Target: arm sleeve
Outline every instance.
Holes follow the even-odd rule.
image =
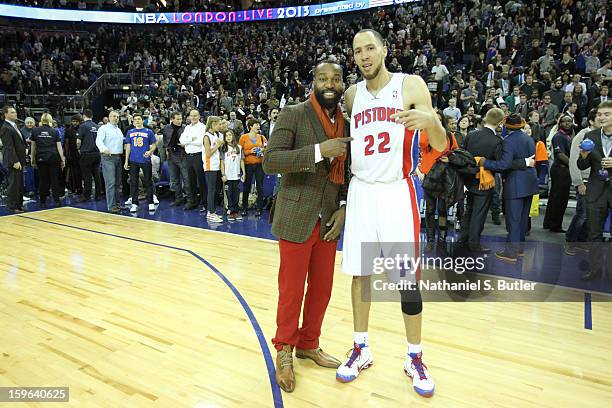
[[[510,143],[503,143],[501,157],[498,161],[486,160],[484,166],[485,169],[494,171],[499,172],[507,170],[512,167],[513,157],[513,152],[510,146]]]
[[[107,148],[105,144],[104,145],[105,133],[105,129],[106,128],[102,127],[98,130],[96,138],[96,145],[101,153],[105,151]]]
[[[279,174],[301,172],[308,172],[313,173],[316,171],[315,160],[315,149],[313,145],[308,145],[298,149],[293,148],[297,134],[297,122],[299,118],[295,109],[283,109],[279,115],[274,131],[274,137],[271,138],[264,155],[263,166],[264,171],[268,174]]]
[[[580,170],[578,167],[578,159],[580,155],[580,151],[579,144],[584,139],[584,134],[579,134],[573,138],[570,149],[569,162],[569,169],[573,187],[578,186],[582,184],[582,175]]]

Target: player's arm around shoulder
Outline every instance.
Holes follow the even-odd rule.
[[[396,119],[396,122],[403,124],[409,130],[425,129],[429,138],[429,143],[432,148],[439,151],[444,151],[447,146],[446,132],[433,108],[429,91],[425,82],[420,76],[414,75],[407,75],[404,79],[402,89],[404,104],[404,111],[396,113],[392,117]]]
[[[295,150],[295,141],[298,136],[298,120],[305,120],[302,105],[296,105],[294,106],[285,106],[279,114],[275,127],[268,141],[267,149],[265,150],[263,162],[263,170],[268,174],[278,174],[304,172],[314,173],[316,171],[315,162],[315,152],[314,145],[308,145]]]

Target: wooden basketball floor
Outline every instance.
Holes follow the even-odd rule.
[[[297,388],[293,394],[276,394],[270,383],[270,371],[276,354],[269,341],[274,336],[277,289],[278,248],[276,242],[73,208],[65,208],[0,218],[0,386],[70,386],[70,403],[52,406],[117,407],[421,407],[612,407],[612,304],[593,303],[593,330],[584,330],[583,303],[425,303],[423,337],[426,361],[436,381],[436,396],[425,400],[416,395],[402,369],[406,346],[399,306],[391,302],[372,305],[370,338],[375,364],[351,384],[336,383],[334,370],[320,368],[308,361],[296,360]],[[339,272],[341,253],[338,254],[333,296],[325,319],[321,344],[325,350],[343,359],[352,342],[352,319],[348,277]]]

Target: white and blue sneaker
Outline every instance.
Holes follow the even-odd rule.
[[[355,342],[353,349],[347,353],[348,360],[337,369],[336,378],[338,382],[346,383],[355,380],[361,371],[370,367],[373,363],[373,358],[368,346],[364,344],[356,344]]]
[[[412,377],[413,386],[414,390],[421,396],[426,397],[431,397],[434,393],[435,384],[433,378],[429,375],[427,367],[422,361],[422,352],[417,354],[409,354],[410,360],[406,359],[404,366],[404,370],[407,376]]]

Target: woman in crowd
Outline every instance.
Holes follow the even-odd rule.
[[[438,160],[443,161],[448,161],[446,155],[449,151],[458,148],[456,139],[448,129],[447,118],[438,110],[438,116],[442,124],[447,131],[447,145],[444,151],[441,152],[430,146],[426,132],[422,132],[419,140],[419,144],[421,155],[420,163],[416,171],[417,175],[422,182],[427,174]],[[438,199],[425,189],[426,215],[426,228],[427,244],[424,251],[432,251],[435,240],[436,225],[435,216],[437,210],[438,216],[438,242],[445,242],[447,226],[446,223],[447,211],[446,202],[442,199]]]
[[[59,182],[60,170],[64,170],[65,162],[60,136],[57,130],[52,127],[53,119],[49,113],[44,113],[41,117],[41,126],[33,129],[30,139],[31,143],[31,162],[34,169],[38,168],[39,176],[39,201],[40,208],[45,208],[47,198],[51,189],[55,203],[59,206],[62,193]]]
[[[242,215],[246,217],[248,209],[248,200],[252,185],[253,179],[255,177],[257,191],[256,212],[256,216],[261,216],[264,203],[263,199],[264,191],[263,187],[264,175],[262,166],[263,156],[267,142],[266,138],[260,134],[260,122],[255,119],[249,119],[246,126],[250,129],[248,133],[241,136],[239,143],[243,151],[245,163],[246,174],[242,200]]]
[[[216,207],[215,193],[220,171],[220,164],[221,158],[219,150],[224,142],[223,138],[219,137],[218,133],[222,121],[220,117],[214,116],[208,116],[206,124],[206,132],[203,141],[204,146],[203,155],[204,169],[207,187],[207,220],[210,222],[222,222],[222,217],[215,213]]]

